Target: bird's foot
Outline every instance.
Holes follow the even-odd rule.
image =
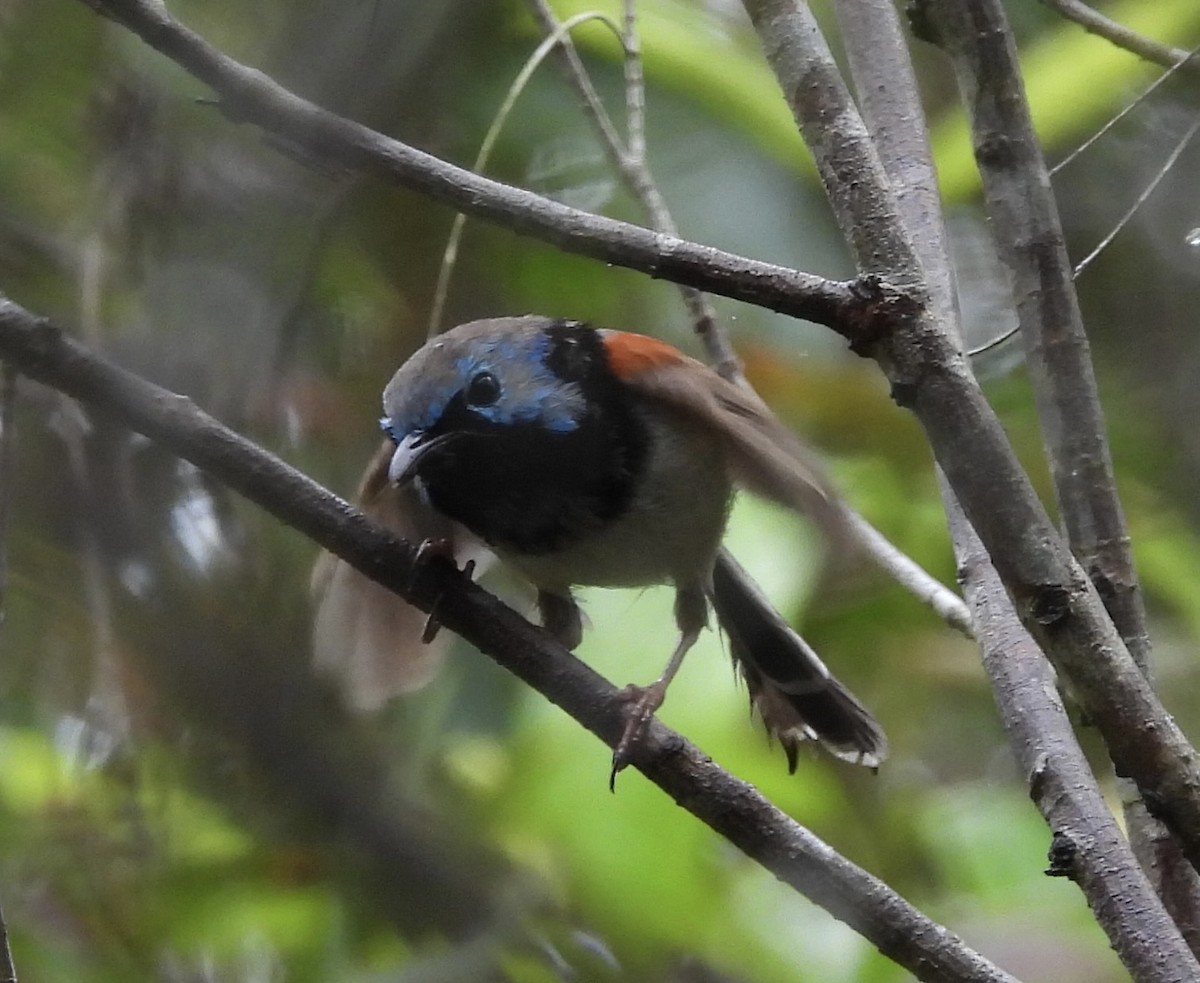
[[[633,751],[643,738],[655,713],[665,700],[666,681],[661,679],[646,687],[628,685],[619,692],[618,697],[625,704],[626,726],[612,756],[612,769],[610,775],[610,791],[615,791],[616,775],[630,763]]]
[[[420,568],[435,557],[443,557],[455,563],[454,547],[450,540],[445,538],[427,538],[421,542],[416,551],[410,574],[410,587],[414,581]],[[421,637],[422,643],[429,644],[435,639],[441,627],[437,614],[438,605],[441,597],[434,603],[427,618]],[[467,561],[463,568],[463,572],[468,578],[472,577],[476,562],[472,559]]]

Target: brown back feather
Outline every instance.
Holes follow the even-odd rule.
[[[721,441],[737,482],[752,492],[805,514],[820,524],[827,535],[839,540],[844,539],[844,521],[841,505],[814,451],[804,445],[771,411],[756,394],[727,381],[697,361],[685,357],[675,362],[658,364],[629,379],[639,392],[698,418],[712,430]]]

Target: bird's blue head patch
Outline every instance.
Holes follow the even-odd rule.
[[[476,421],[502,425],[534,423],[559,434],[575,430],[585,415],[587,402],[578,384],[558,377],[547,363],[552,341],[545,329],[552,323],[547,319],[526,317],[494,319],[463,324],[424,345],[398,370],[384,391],[382,428],[397,443],[410,434],[437,430],[451,407]]]

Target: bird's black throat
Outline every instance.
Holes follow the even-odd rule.
[[[552,430],[536,420],[497,424],[472,412],[463,400],[449,405],[435,431],[456,434],[422,461],[418,474],[432,507],[461,523],[493,547],[529,555],[543,555],[564,548],[620,516],[627,507],[644,472],[649,436],[647,427],[609,367],[600,337],[594,329],[562,322],[546,329],[551,342],[545,363],[564,384],[578,384],[586,396],[587,412],[574,429],[564,432]]]

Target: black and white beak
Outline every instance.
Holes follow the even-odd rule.
[[[391,483],[398,486],[407,484],[415,477],[422,458],[441,442],[423,431],[416,431],[409,434],[399,441],[391,459],[388,470],[388,478]]]

